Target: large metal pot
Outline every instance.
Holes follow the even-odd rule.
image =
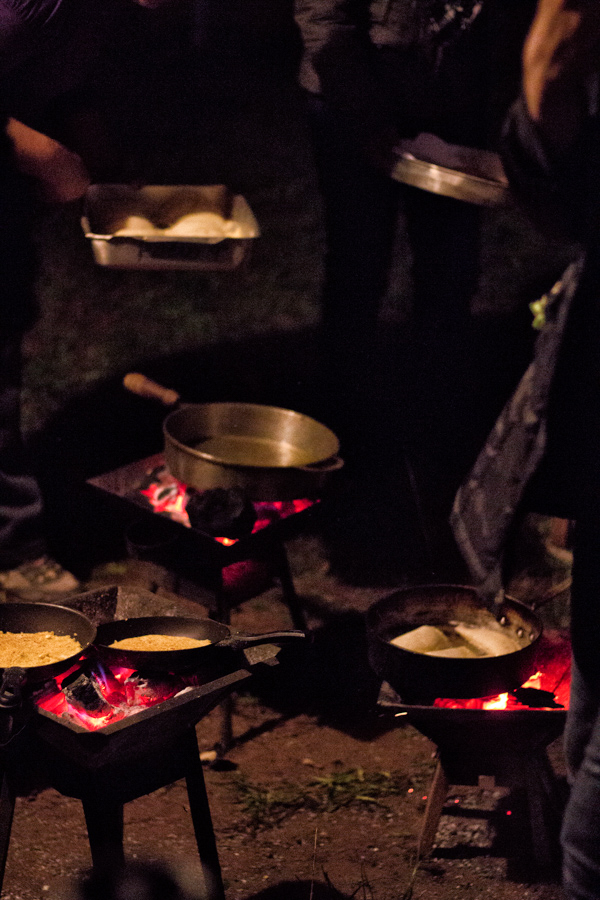
[[[510,635],[518,649],[499,656],[485,656],[477,658],[448,658],[413,652],[390,643],[394,637],[423,625],[443,626],[455,621],[473,625],[486,625],[490,614],[474,587],[441,584],[416,586],[403,589],[373,604],[367,612],[366,619],[369,662],[374,671],[394,688],[405,702],[428,704],[437,698],[470,698],[491,696],[519,688],[536,670],[536,649],[542,630],[541,620],[528,606],[507,597],[498,611],[499,619],[506,634]]]
[[[181,404],[163,422],[166,464],[172,474],[181,481],[199,490],[240,487],[252,501],[287,500],[320,496],[330,474],[343,467],[343,461],[339,456],[339,441],[331,430],[311,417],[289,409],[259,404],[228,402],[216,402],[203,404]],[[178,405],[179,397],[175,392],[161,387],[138,373],[130,373],[124,380],[125,387],[139,395],[155,398],[168,405]]]

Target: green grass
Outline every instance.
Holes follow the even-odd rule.
[[[313,325],[319,320],[318,297],[323,247],[319,204],[310,170],[290,174],[288,183],[260,186],[247,194],[263,229],[247,267],[235,273],[179,273],[112,271],[95,265],[79,223],[79,208],[72,207],[51,213],[38,229],[42,263],[38,286],[42,318],[27,337],[23,405],[24,432],[38,431],[73,396],[149,360],[270,333],[287,333]],[[486,217],[480,287],[474,308],[483,315],[507,313],[522,301],[531,284],[543,283],[571,253],[566,247],[549,246],[515,211],[490,212]],[[397,267],[383,311],[387,319],[402,321],[410,304],[410,281],[406,264]]]
[[[366,772],[362,767],[316,777],[305,785],[298,785],[284,782],[272,787],[253,783],[242,776],[234,777],[233,784],[236,797],[246,813],[252,828],[272,826],[294,812],[305,809],[322,812],[330,812],[356,804],[369,807],[386,808],[385,799],[396,795],[405,794],[412,785],[412,779],[405,775],[381,771]]]

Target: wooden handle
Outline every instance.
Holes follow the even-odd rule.
[[[165,405],[170,406],[176,404],[179,400],[179,395],[176,391],[167,388],[157,383],[140,373],[128,373],[123,380],[123,385],[129,391],[142,397],[158,400]]]

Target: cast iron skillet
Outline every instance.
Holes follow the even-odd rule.
[[[69,635],[81,644],[80,650],[56,662],[30,667],[14,667],[1,669],[4,681],[2,687],[8,678],[16,680],[17,685],[41,683],[69,668],[94,641],[96,634],[96,628],[90,620],[80,612],[62,606],[43,603],[0,603],[0,632],[33,633],[44,631],[51,631],[60,636]]]
[[[416,586],[403,589],[373,604],[366,613],[366,622],[369,662],[376,674],[389,683],[406,702],[427,704],[438,698],[465,698],[486,697],[517,689],[537,670],[536,654],[538,641],[542,633],[542,622],[530,608],[514,599],[506,597],[499,611],[499,618],[507,632],[515,641],[516,651],[502,655],[468,659],[437,657],[404,649],[390,643],[391,639],[421,625],[439,626],[457,620],[475,625],[484,625],[489,614],[475,588],[465,586],[441,584]]]
[[[178,673],[204,671],[213,667],[217,670],[221,666],[228,651],[232,653],[253,646],[264,644],[290,642],[306,638],[303,631],[270,632],[256,635],[232,635],[229,626],[209,619],[174,616],[153,616],[149,617],[137,617],[109,622],[98,626],[95,646],[101,657],[109,664],[113,663],[146,672]],[[112,642],[148,634],[161,634],[191,637],[200,640],[210,639],[211,644],[202,647],[171,651],[125,650],[111,647]]]
[[[42,631],[51,631],[58,635],[69,635],[79,642],[80,648],[75,653],[54,662],[37,666],[0,668],[1,677],[0,692],[0,748],[10,742],[25,725],[31,713],[29,705],[23,702],[23,688],[38,685],[69,669],[91,645],[96,635],[96,628],[90,620],[78,611],[57,605],[38,603],[0,603],[0,631],[20,633],[34,633]]]

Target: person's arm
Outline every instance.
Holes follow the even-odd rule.
[[[68,202],[81,198],[85,193],[90,183],[90,177],[80,157],[55,140],[35,130],[13,118],[8,121],[6,132],[12,142],[15,162],[20,172],[34,179],[39,183],[43,199],[49,202],[60,203]]]
[[[600,4],[595,0],[539,0],[536,13],[523,50],[522,94],[508,116],[504,131],[502,152],[504,167],[514,192],[527,206],[538,224],[554,232],[561,231],[571,238],[583,239],[600,224],[600,127],[594,101],[594,92],[600,80]]]
[[[533,23],[524,46],[523,57],[523,94],[528,112],[552,152],[561,157],[576,144],[588,113],[590,81],[600,72],[600,4],[595,0],[540,0]]]

